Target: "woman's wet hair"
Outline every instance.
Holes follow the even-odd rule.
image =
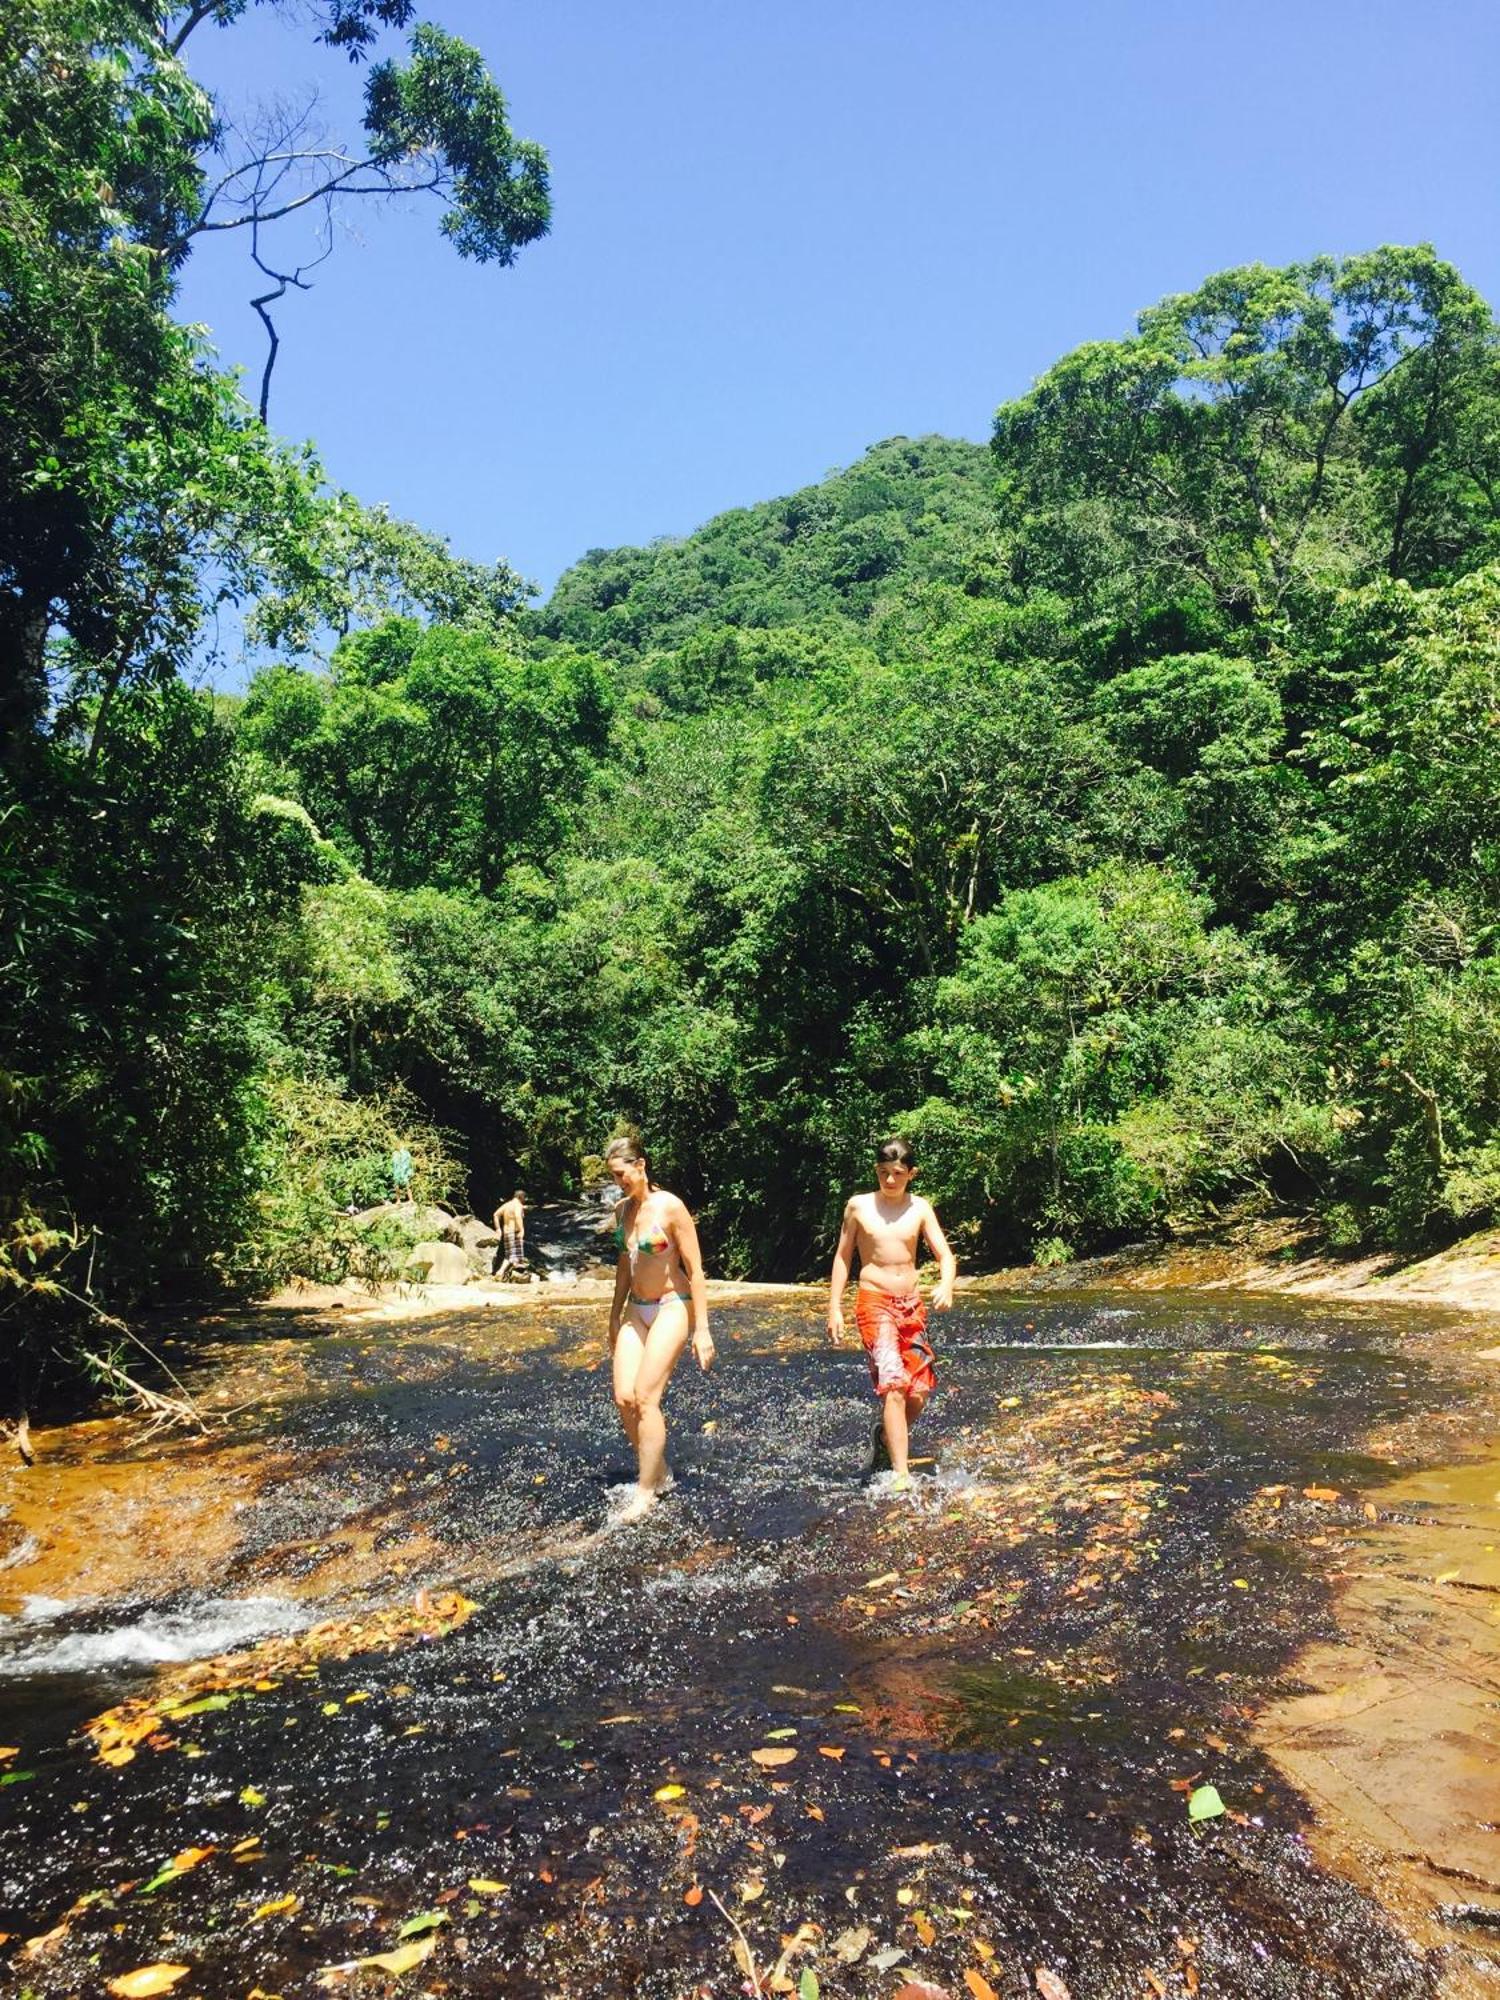
[[[910,1143],[901,1137],[894,1136],[881,1141],[877,1147],[875,1156],[877,1164],[895,1163],[912,1170],[917,1166],[916,1154]]]
[[[654,1186],[649,1155],[642,1141],[636,1136],[624,1135],[613,1140],[605,1150],[604,1158],[606,1166],[618,1159],[630,1164],[639,1164],[645,1167],[649,1184]]]

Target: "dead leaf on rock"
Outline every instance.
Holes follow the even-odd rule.
[[[250,1921],[255,1922],[271,1916],[292,1913],[300,1907],[300,1898],[293,1893],[263,1904],[253,1911]]]
[[[390,1951],[322,1968],[317,1975],[319,1983],[325,1987],[337,1985],[350,1973],[367,1968],[375,1968],[399,1976],[424,1961],[435,1950],[436,1936],[428,1935]]]
[[[40,1957],[53,1949],[65,1939],[70,1928],[65,1921],[47,1932],[34,1936],[25,1943],[21,1952],[21,1957]]]
[[[868,1948],[872,1934],[867,1927],[861,1926],[846,1930],[833,1940],[832,1947],[834,1954],[842,1963],[851,1964],[862,1956]]]
[[[159,1995],[167,1992],[189,1973],[190,1967],[166,1962],[157,1962],[129,1972],[107,1982],[108,1991],[123,2000],[149,2000],[149,1996]]]

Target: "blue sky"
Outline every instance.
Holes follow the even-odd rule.
[[[314,438],[334,479],[488,559],[501,555],[545,588],[584,550],[687,532],[717,511],[795,489],[895,433],[987,437],[993,411],[1078,342],[1125,333],[1139,308],[1227,266],[1431,239],[1492,302],[1500,302],[1500,123],[1494,116],[1500,13],[1492,0],[1257,0],[929,0],[926,9],[883,1],[550,0],[528,7],[428,0],[422,12],[481,47],[509,100],[514,128],[550,151],[555,207],[553,233],[505,271],[464,264],[437,234],[437,208],[360,206],[311,293],[287,303],[270,419],[287,436]],[[352,131],[363,74],[267,9],[190,44],[192,67],[231,107],[319,90],[329,130]],[[204,242],[186,271],[182,312],[210,324],[222,355],[258,382],[263,350],[243,232]]]

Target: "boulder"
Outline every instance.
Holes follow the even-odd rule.
[[[470,1214],[456,1219],[455,1227],[456,1239],[468,1256],[475,1272],[487,1273],[491,1267],[494,1251],[499,1247],[499,1239],[492,1226],[483,1223]]]
[[[469,1257],[460,1245],[446,1241],[430,1240],[415,1245],[405,1265],[406,1274],[432,1284],[459,1285],[467,1283],[473,1275]]]
[[[451,1242],[458,1241],[458,1221],[450,1212],[433,1205],[420,1205],[413,1202],[383,1202],[361,1211],[349,1218],[355,1228],[367,1228],[382,1222],[397,1222],[410,1228],[422,1238]]]

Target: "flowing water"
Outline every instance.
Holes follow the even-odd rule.
[[[915,1448],[932,1456],[909,1496],[862,1477],[873,1411],[859,1355],[822,1342],[815,1298],[726,1306],[715,1314],[722,1366],[705,1379],[686,1361],[668,1398],[677,1487],[644,1523],[619,1520],[629,1464],[598,1358],[602,1305],[569,1304],[317,1333],[264,1318],[222,1329],[199,1374],[257,1396],[210,1445],[155,1441],[128,1453],[141,1482],[116,1503],[116,1533],[138,1543],[182,1468],[222,1498],[175,1562],[136,1579],[131,1602],[29,1597],[23,1559],[0,1635],[0,1856],[0,1957],[22,1994],[82,1993],[159,1960],[186,1967],[178,1994],[294,1996],[340,1986],[522,1995],[734,1995],[780,1971],[780,1990],[882,1996],[915,1978],[963,1993],[1029,1994],[1042,1967],[1079,2000],[1178,1993],[1400,1999],[1433,1991],[1431,1968],[1370,1901],[1310,1858],[1304,1806],[1252,1747],[1248,1723],[1305,1641],[1332,1633],[1331,1590],[1362,1526],[1364,1497],[1471,1393],[1434,1320],[1258,1299],[970,1295],[937,1327],[943,1376]],[[81,1731],[92,1717],[141,1695],[177,1708],[113,1765]],[[251,1669],[170,1692],[182,1662],[258,1645]],[[395,1608],[461,1590],[478,1609],[391,1626]],[[426,1941],[433,1947],[409,1972],[327,1970]],[[307,1629],[336,1615],[340,1647]]]

